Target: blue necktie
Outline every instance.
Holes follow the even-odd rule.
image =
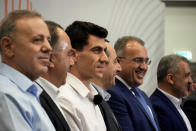
[[[27,90],[27,91],[33,95],[34,96],[35,96],[38,101],[39,102],[40,102],[39,98],[37,97],[37,93],[38,89],[37,88],[34,84],[30,86]]]
[[[149,107],[146,103],[146,102],[141,94],[140,95],[139,89],[135,88],[132,88],[131,91],[134,92],[136,98],[143,107],[150,118],[153,124],[156,129],[156,131],[159,131],[156,123],[150,111]]]

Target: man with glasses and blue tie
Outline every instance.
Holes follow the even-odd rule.
[[[143,80],[148,68],[148,66],[151,62],[148,57],[146,49],[144,46],[144,41],[136,37],[132,36],[125,36],[117,40],[115,44],[115,48],[118,58],[118,60],[121,66],[122,70],[117,74],[116,79],[116,85],[107,91],[111,94],[111,98],[108,102],[112,109],[123,131],[142,131],[140,130],[149,131],[159,131],[159,127],[157,118],[149,99],[143,91],[138,88],[143,82]]]

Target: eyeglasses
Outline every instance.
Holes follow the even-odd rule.
[[[134,62],[139,64],[143,64],[144,63],[148,65],[152,64],[151,63],[151,60],[148,58],[136,57],[132,59],[129,59],[125,57],[118,56],[118,58],[127,60],[129,62],[133,61]]]

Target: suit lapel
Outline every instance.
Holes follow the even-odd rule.
[[[130,101],[131,101],[141,109],[141,110],[145,115],[150,122],[153,127],[155,128],[151,120],[151,119],[143,107],[138,101],[136,98],[128,88],[121,82],[117,79],[116,80],[116,85],[121,88],[122,92],[126,95],[126,98]],[[145,98],[144,99],[146,102]]]
[[[171,111],[172,110],[178,118],[181,123],[182,121],[182,125],[183,125],[185,129],[187,129],[186,125],[182,117],[176,108],[173,104],[162,92],[157,89],[156,90],[156,94],[161,98],[164,103],[166,103],[166,106],[167,104]]]
[[[107,103],[103,100],[102,101],[99,105],[98,103],[98,105],[102,114],[103,117],[107,128],[107,131],[121,131],[121,129],[112,111]],[[97,91],[99,94],[100,96],[99,90],[95,87],[94,87]],[[91,85],[95,86],[94,84]],[[112,119],[112,123],[111,121]]]
[[[105,101],[103,101],[98,105],[104,118],[105,122],[107,126],[108,130],[108,131],[112,130],[110,131],[120,131],[120,127],[112,111]],[[112,120],[115,126],[116,127],[112,127],[108,124],[111,124],[111,120]],[[111,128],[113,129],[108,129]]]
[[[43,105],[43,107],[48,106],[49,109],[50,107],[49,111],[50,109],[56,116],[59,120],[58,119],[59,124],[60,122],[63,127],[64,127],[65,131],[70,131],[69,127],[65,119],[60,111],[56,105],[51,98],[46,92],[43,88],[43,91],[40,97],[40,100],[41,98],[43,102],[44,100],[47,105]],[[47,113],[47,109],[45,109],[46,111]],[[41,104],[43,103],[42,101]]]

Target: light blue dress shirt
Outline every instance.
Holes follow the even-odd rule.
[[[41,94],[42,90],[40,87],[36,87],[37,89],[37,94],[36,92],[37,98],[27,90],[35,83],[28,78],[24,75],[13,68],[5,64],[1,63],[0,64],[0,130],[3,131],[55,131],[55,130],[50,120],[44,110],[41,106],[38,100],[40,94]]]
[[[99,93],[105,101],[108,101],[110,99],[111,95],[112,94],[110,94],[106,91],[101,88],[97,85],[95,83],[91,82],[91,86],[92,84],[94,88],[96,88]]]

